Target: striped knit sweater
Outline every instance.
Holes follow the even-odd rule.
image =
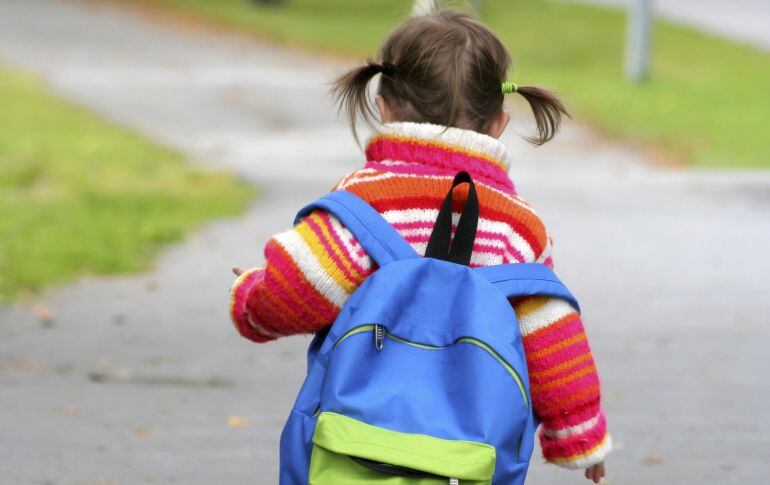
[[[366,150],[367,164],[344,177],[334,188],[351,191],[372,205],[423,256],[439,207],[457,171],[468,170],[476,183],[480,206],[480,218],[470,266],[479,266],[523,262],[541,262],[552,267],[551,240],[540,218],[526,201],[518,195],[508,174],[507,150],[499,140],[472,131],[415,123],[388,123],[368,141]],[[350,295],[377,267],[352,235],[333,215],[319,210],[308,215],[292,229],[273,236],[264,247],[265,265],[245,272],[236,281],[231,292],[231,318],[242,336],[260,343],[288,335],[315,332],[331,324]],[[533,408],[542,423],[540,439],[545,460],[567,468],[584,468],[603,460],[612,447],[600,401],[599,379],[580,316],[567,301],[546,297],[529,297],[511,301],[519,320],[530,378]],[[465,200],[467,185],[456,188],[457,199]]]

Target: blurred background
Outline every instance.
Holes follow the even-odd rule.
[[[0,0],[0,484],[277,483],[277,438],[304,375],[306,336],[258,346],[239,338],[226,317],[232,265],[261,265],[263,244],[271,234],[290,228],[295,210],[324,193],[365,160],[328,98],[328,82],[347,67],[373,55],[390,28],[427,5],[417,0]],[[578,297],[603,382],[603,397],[616,449],[607,462],[608,484],[761,484],[770,482],[770,384],[764,375],[770,367],[770,257],[770,4],[765,0],[597,0],[593,1],[479,0],[451,5],[472,9],[499,34],[514,56],[513,81],[558,89],[573,116],[556,140],[537,150],[520,139],[534,128],[526,107],[511,101],[513,124],[503,139],[511,151],[513,179],[522,195],[533,203],[554,234],[556,270]],[[535,455],[528,484],[584,484],[582,475],[545,464]]]

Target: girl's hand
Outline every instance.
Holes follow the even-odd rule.
[[[237,276],[238,276],[242,275],[245,271],[244,269],[238,266],[234,266],[232,269],[233,273]]]
[[[585,474],[586,478],[593,481],[595,483],[600,483],[605,475],[605,467],[604,462],[600,462],[586,469]]]

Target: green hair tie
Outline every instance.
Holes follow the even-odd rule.
[[[511,82],[506,81],[502,83],[502,93],[504,94],[508,94],[517,92],[519,87],[517,83]]]

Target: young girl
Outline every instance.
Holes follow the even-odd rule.
[[[348,114],[356,137],[355,120],[359,114],[378,129],[366,146],[366,166],[343,177],[334,189],[351,191],[374,207],[422,256],[444,197],[457,171],[467,171],[476,182],[480,211],[477,236],[472,253],[471,266],[538,262],[552,267],[551,238],[533,208],[517,194],[508,174],[509,162],[505,147],[499,140],[510,119],[503,104],[505,93],[518,93],[531,105],[539,134],[529,141],[539,146],[553,137],[566,110],[555,96],[544,89],[505,82],[512,59],[500,40],[481,23],[462,13],[441,11],[407,20],[388,37],[379,51],[378,60],[352,70],[337,80],[333,92]],[[233,268],[238,277],[232,289],[231,318],[241,335],[256,342],[266,342],[287,335],[316,332],[332,324],[347,299],[377,267],[351,234],[333,215],[317,209],[288,231],[272,236],[264,250],[266,266],[247,270]],[[540,440],[545,460],[563,467],[586,470],[585,477],[598,483],[604,475],[604,459],[612,447],[600,401],[599,380],[580,317],[571,304],[559,299],[537,296],[511,301],[519,320],[530,379],[533,410],[542,422]],[[380,75],[375,107],[366,94],[370,80]],[[381,124],[374,123],[378,113]]]

